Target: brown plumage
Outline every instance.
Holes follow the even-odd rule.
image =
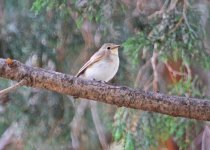
[[[76,77],[79,77],[87,68],[88,67],[95,63],[96,62],[102,59],[108,55],[106,53],[108,52],[104,51],[99,51],[101,50],[98,51],[92,56],[88,62],[86,62],[76,75]]]
[[[86,79],[90,79],[88,80],[94,79],[99,81],[103,81],[107,82],[113,78],[117,71],[119,67],[119,63],[118,48],[121,46],[111,43],[106,43],[93,55],[87,63],[85,63],[76,75],[76,77],[80,77]]]

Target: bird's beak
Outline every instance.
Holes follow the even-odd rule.
[[[120,45],[116,45],[111,48],[113,49],[118,48],[122,46]]]

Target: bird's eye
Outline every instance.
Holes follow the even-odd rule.
[[[107,47],[108,50],[112,49],[110,48],[112,47]]]

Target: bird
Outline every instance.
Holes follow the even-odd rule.
[[[75,76],[83,79],[94,80],[98,81],[107,82],[111,80],[116,74],[118,70],[120,61],[119,60],[118,50],[120,46],[120,45],[115,44],[111,43],[104,43],[101,48],[95,53],[93,55],[82,67]]]

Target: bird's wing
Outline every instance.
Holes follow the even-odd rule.
[[[100,60],[104,57],[106,56],[106,52],[104,51],[99,51],[97,52],[92,56],[88,62],[86,62],[76,75],[76,77],[79,77],[87,68],[88,67],[95,63],[96,62]]]

